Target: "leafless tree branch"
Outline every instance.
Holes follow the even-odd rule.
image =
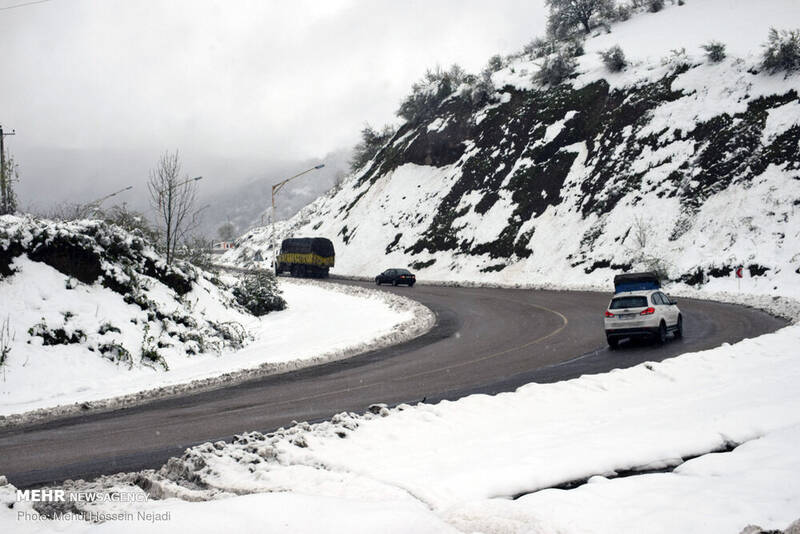
[[[192,211],[196,198],[196,183],[185,176],[181,177],[181,162],[177,149],[174,153],[166,152],[162,155],[155,169],[151,170],[148,186],[152,206],[156,212],[159,225],[163,230],[163,238],[167,262],[172,263],[178,243],[196,222],[192,216]]]

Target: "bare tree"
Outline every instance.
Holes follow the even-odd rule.
[[[197,220],[192,211],[196,197],[196,180],[200,178],[190,179],[186,176],[181,177],[181,162],[177,149],[174,153],[166,152],[160,158],[157,167],[151,171],[148,183],[152,206],[156,212],[158,223],[162,228],[162,237],[168,265],[174,260],[177,246],[180,240],[197,225]]]
[[[234,225],[229,221],[222,224],[218,229],[218,234],[219,238],[223,241],[232,241],[236,235],[236,229]]]

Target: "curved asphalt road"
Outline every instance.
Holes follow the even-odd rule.
[[[290,373],[266,377],[227,388],[156,401],[143,406],[94,415],[79,416],[23,428],[0,430],[0,472],[19,488],[90,476],[159,467],[171,456],[180,455],[186,447],[202,442],[231,438],[234,434],[253,430],[270,431],[295,421],[319,421],[342,411],[362,412],[372,403],[395,404],[458,398],[466,394],[507,391],[529,382],[551,382],[655,360],[760,335],[783,326],[785,322],[758,311],[737,306],[684,299],[678,302],[685,316],[685,337],[660,346],[627,343],[615,352],[606,348],[601,319],[609,295],[597,293],[419,286],[412,288],[385,288],[418,299],[437,314],[437,324],[428,334],[402,345],[367,353],[350,359]]]

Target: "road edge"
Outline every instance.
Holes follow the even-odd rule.
[[[411,298],[369,288],[311,280],[290,279],[287,283],[312,285],[326,291],[332,291],[363,298],[379,298],[393,310],[412,313],[411,318],[399,324],[391,331],[371,340],[347,347],[322,353],[312,357],[275,363],[267,362],[256,367],[234,371],[215,376],[109,398],[37,409],[10,415],[0,415],[0,430],[7,430],[64,419],[76,416],[92,415],[145,405],[155,401],[227,387],[267,376],[282,374],[354,357],[372,351],[406,343],[429,332],[436,325],[436,316],[429,308]]]

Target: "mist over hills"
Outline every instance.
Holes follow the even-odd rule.
[[[277,220],[292,216],[301,208],[329,190],[349,169],[349,150],[341,149],[319,158],[278,161],[274,160],[250,160],[239,158],[221,158],[181,150],[182,173],[188,177],[204,176],[198,184],[196,208],[200,226],[193,232],[208,239],[216,239],[219,227],[226,222],[232,222],[240,234],[270,217],[271,185],[319,163],[324,163],[325,167],[288,184],[281,192],[276,206]],[[119,204],[153,217],[147,185],[150,170],[155,166],[161,153],[157,150],[77,150],[38,148],[29,151],[21,150],[13,155],[20,166],[21,179],[16,187],[22,210],[47,216],[56,214],[66,206],[89,203],[129,186],[133,188],[105,201],[102,206],[106,208]],[[115,169],[111,174],[103,169]]]

